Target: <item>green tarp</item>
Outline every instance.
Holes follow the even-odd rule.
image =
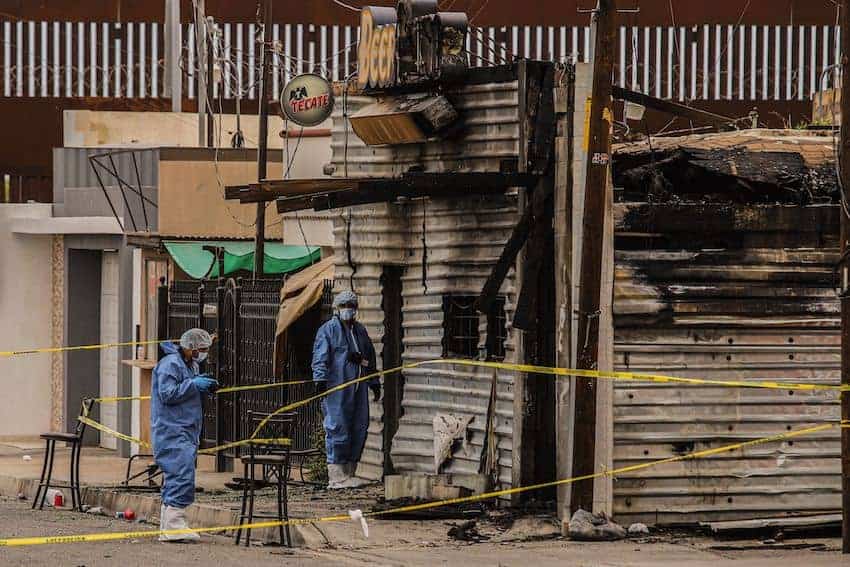
[[[163,244],[175,262],[184,272],[193,278],[198,279],[218,277],[219,269],[212,252],[204,250],[204,246],[215,246],[224,248],[223,264],[225,276],[241,270],[253,271],[254,259],[254,241],[239,242],[227,241],[195,241],[191,242],[175,241],[167,241]],[[268,242],[265,245],[264,274],[282,274],[292,272],[306,266],[319,261],[321,257],[320,247],[309,247]]]

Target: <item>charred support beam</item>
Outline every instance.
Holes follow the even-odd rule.
[[[525,209],[488,278],[476,303],[476,309],[483,314],[489,312],[503,282],[511,268],[516,264],[517,257],[531,234],[533,243],[529,247],[528,267],[523,275],[522,291],[514,321],[514,325],[521,329],[529,329],[533,324],[532,317],[535,310],[537,285],[533,283],[538,280],[542,258],[536,257],[544,251],[541,242],[546,236],[545,226],[551,231],[551,205],[551,198],[554,186],[552,177],[556,128],[554,94],[554,68],[550,65],[542,67],[531,62],[525,61],[527,89],[525,111],[530,133],[528,143],[528,170],[543,174],[532,194],[530,207]]]
[[[545,257],[547,239],[552,237],[553,206],[552,201],[554,179],[550,174],[541,179],[537,188],[531,196],[531,205],[527,210],[532,211],[532,218],[529,223],[527,249],[524,265],[523,282],[521,286],[513,321],[513,327],[526,331],[536,330],[538,326],[537,315],[539,280]],[[484,296],[483,291],[477,302],[489,308],[496,295]],[[489,279],[484,286],[490,285],[488,292],[497,293],[502,282]]]
[[[708,112],[671,101],[665,100],[617,86],[613,86],[612,93],[614,98],[641,105],[651,109],[699,122],[705,122],[714,126],[719,130],[735,130],[736,119]]]
[[[409,173],[399,178],[385,179],[349,180],[349,185],[337,185],[335,180],[327,186],[337,188],[329,190],[324,188],[305,194],[293,196],[282,196],[277,203],[277,211],[281,213],[312,208],[316,210],[324,210],[359,205],[425,197],[448,198],[475,195],[485,195],[500,194],[513,187],[526,187],[537,181],[537,176],[529,174],[475,173],[450,173],[444,174],[422,173]],[[320,182],[316,187],[323,187]]]

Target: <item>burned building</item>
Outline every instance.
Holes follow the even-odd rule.
[[[831,134],[800,131],[751,130],[660,139],[617,147],[614,160],[615,208],[614,351],[617,370],[724,380],[777,382],[775,390],[626,382],[616,382],[613,411],[614,467],[751,440],[840,419],[838,392],[782,389],[783,382],[839,383],[840,320],[834,268],[839,258],[838,232],[839,216],[834,140]],[[837,510],[840,505],[840,445],[838,428],[794,439],[747,448],[719,456],[647,469],[614,479],[614,514],[622,520],[673,523],[818,513]]]

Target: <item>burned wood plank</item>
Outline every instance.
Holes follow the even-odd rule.
[[[425,197],[444,198],[460,198],[472,195],[503,194],[507,189],[527,186],[535,182],[538,176],[532,174],[514,173],[433,173],[411,172],[399,178],[388,178],[358,180],[356,187],[325,191],[321,190],[301,195],[280,197],[277,202],[277,211],[281,213],[312,208],[316,210],[323,210],[382,202],[392,202],[401,199],[413,199]]]
[[[229,200],[238,200],[242,203],[268,202],[273,201],[280,197],[290,197],[310,194],[321,191],[329,191],[350,190],[355,188],[362,182],[381,182],[380,178],[357,179],[347,178],[321,178],[319,179],[280,180],[269,180],[245,185],[229,186],[225,187],[225,198]]]
[[[629,203],[615,205],[614,212],[615,229],[618,233],[624,231],[650,233],[716,233],[748,231],[753,232],[773,232],[790,231],[838,233],[840,211],[838,205],[815,205],[802,207],[789,205],[753,205],[735,206],[724,204]]]
[[[535,219],[533,206],[526,208],[513,230],[489,276],[484,285],[475,305],[476,310],[481,313],[488,313],[510,269],[515,265],[517,256],[525,244]],[[553,193],[554,187],[551,178],[543,177],[534,192],[536,199],[546,202]],[[538,205],[538,211],[543,210]]]
[[[533,193],[530,206],[532,217],[527,246],[527,251],[521,285],[513,320],[513,326],[521,330],[530,331],[537,328],[539,282],[547,248],[547,240],[552,238],[553,234],[552,221],[554,210],[552,199],[554,187],[554,180],[552,176],[546,176],[541,179],[541,183]]]

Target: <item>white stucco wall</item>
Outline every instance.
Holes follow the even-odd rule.
[[[100,341],[105,344],[116,343],[121,341],[119,330],[119,263],[118,252],[104,251],[102,258],[101,282]],[[100,349],[100,397],[112,397],[118,395],[118,349],[112,348]],[[100,406],[101,422],[107,427],[115,430],[119,430],[118,424],[117,403],[105,403]],[[117,449],[117,439],[109,435],[100,435],[101,446],[111,449]]]
[[[17,218],[45,219],[51,215],[51,204],[0,204],[0,322],[0,351],[50,346],[51,336],[51,236],[31,236],[11,233],[12,221]],[[0,397],[0,439],[34,437],[50,429],[51,395],[50,381],[51,373],[51,357],[45,353],[12,357],[0,357],[0,370],[5,394]]]

